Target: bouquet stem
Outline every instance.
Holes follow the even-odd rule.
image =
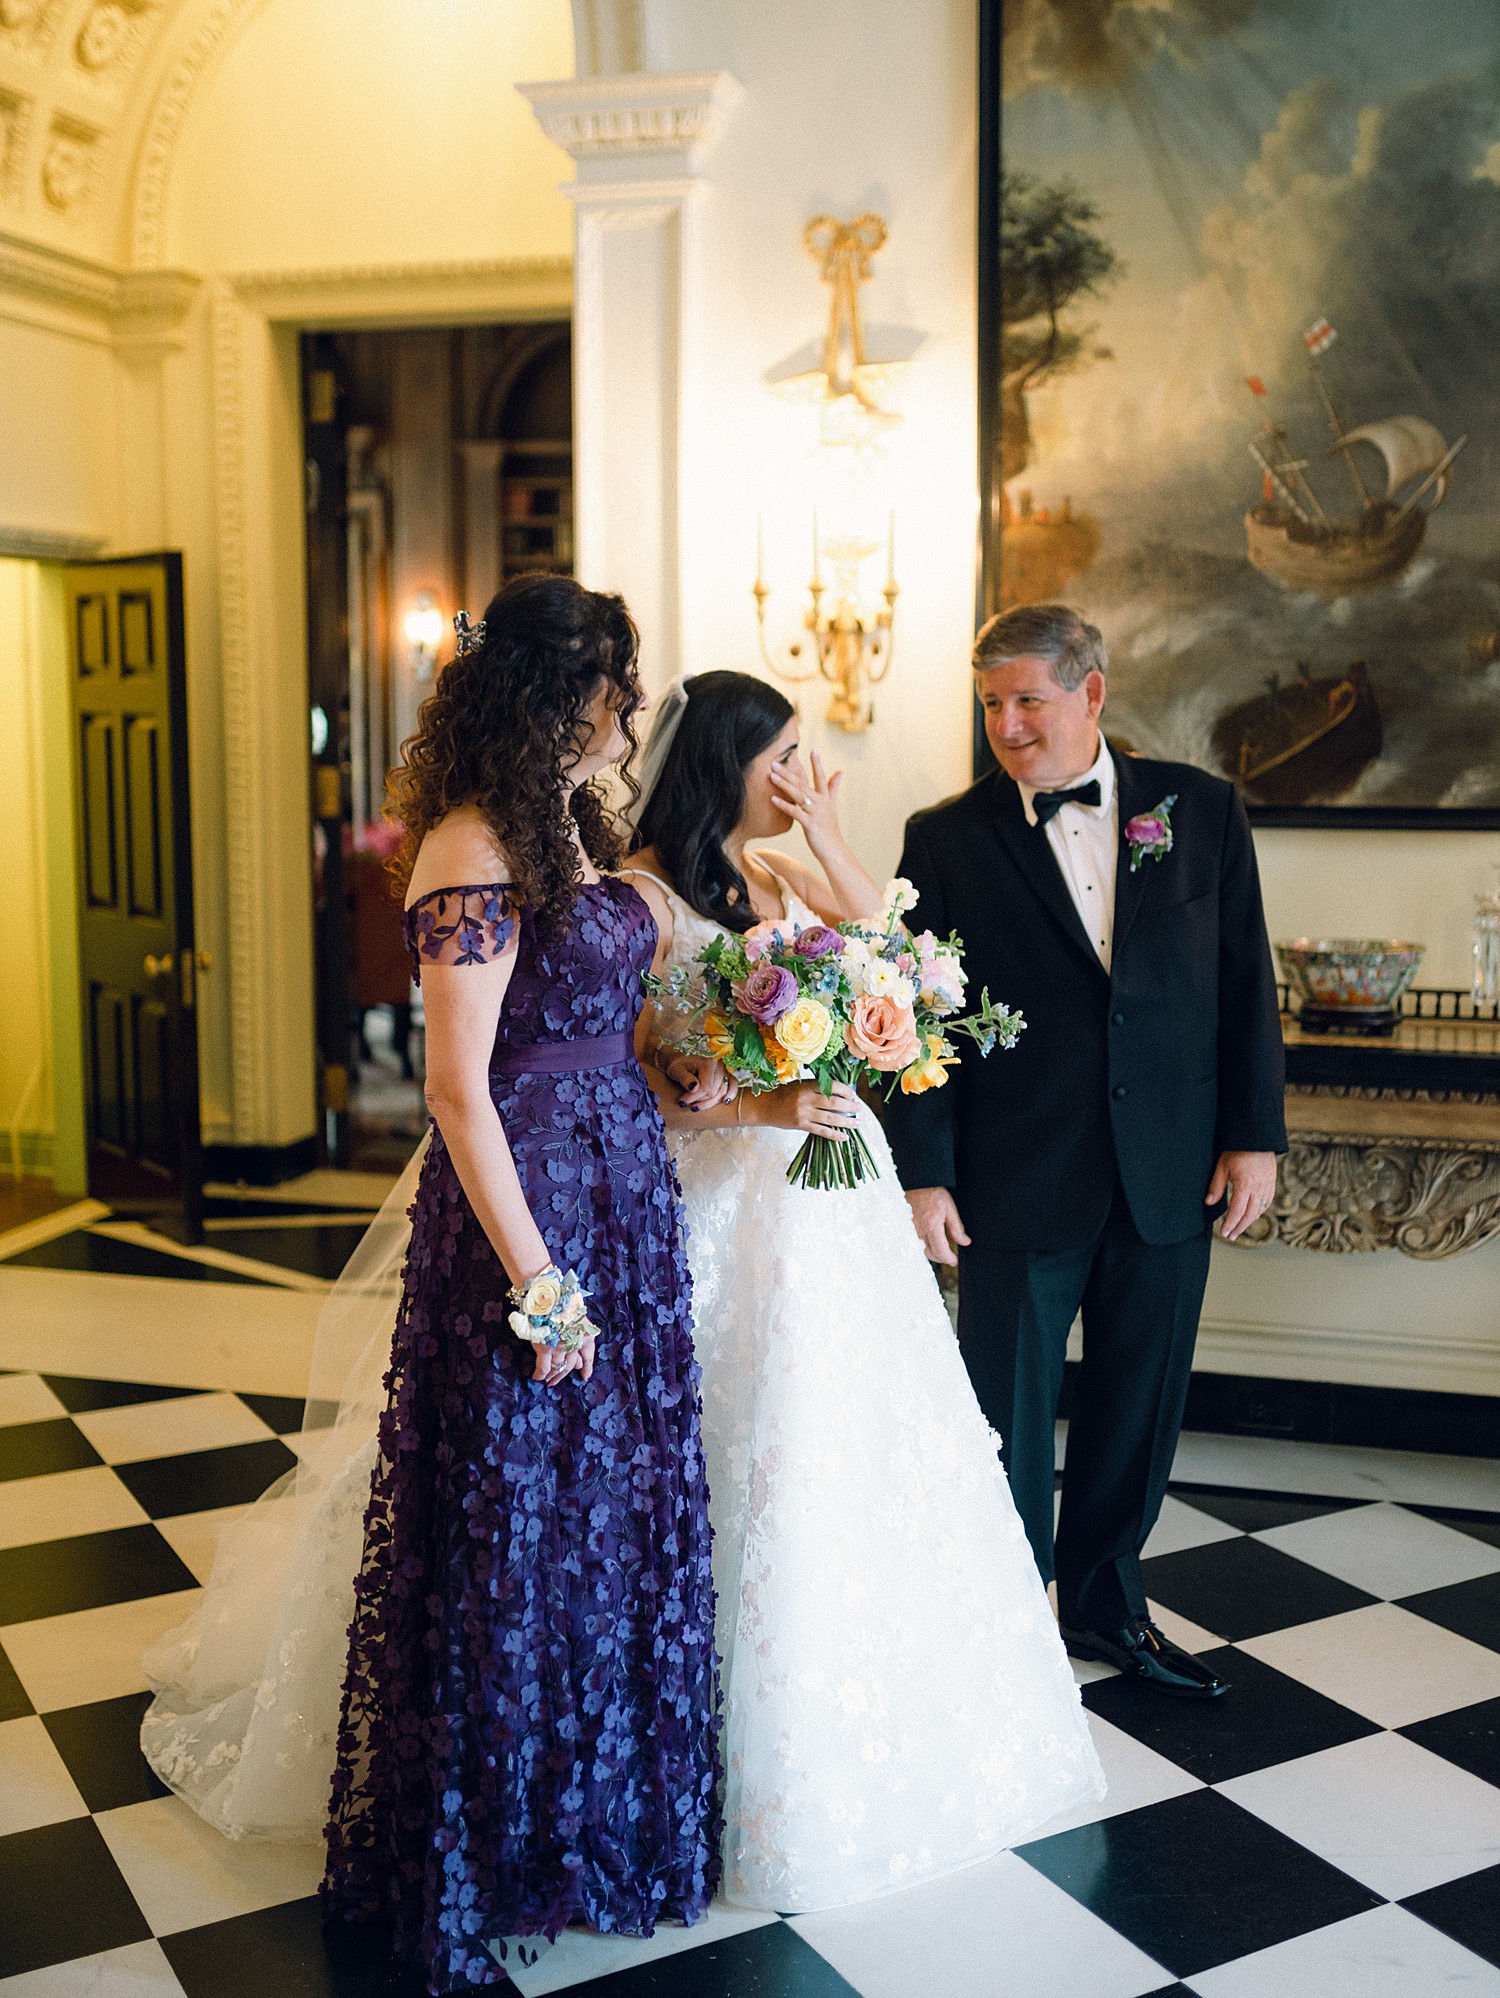
[[[849,1190],[878,1174],[878,1168],[861,1133],[856,1130],[846,1139],[808,1136],[788,1167],[787,1177],[790,1184],[815,1189]]]

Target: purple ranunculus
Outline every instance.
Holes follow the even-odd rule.
[[[1168,844],[1171,839],[1170,828],[1158,815],[1149,813],[1135,816],[1126,824],[1125,833],[1127,842],[1133,846],[1150,849]]]
[[[784,1015],[796,1002],[799,990],[796,978],[792,972],[782,967],[763,962],[754,966],[744,980],[732,988],[738,1005],[747,1016],[762,1026],[769,1026]]]
[[[814,925],[800,931],[793,945],[796,954],[804,958],[814,960],[842,954],[844,947],[844,940],[835,929],[825,925]]]

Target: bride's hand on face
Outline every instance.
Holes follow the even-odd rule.
[[[783,1086],[754,1099],[757,1107],[756,1122],[820,1137],[848,1139],[854,1129],[858,1100],[855,1091],[845,1083],[833,1082],[831,1095],[823,1096],[815,1082],[808,1081]]]
[[[739,1089],[720,1062],[710,1057],[678,1054],[672,1056],[664,1063],[663,1070],[669,1080],[677,1084],[681,1092],[679,1100],[684,1107],[701,1111],[735,1101]]]
[[[777,804],[784,813],[802,828],[814,853],[843,843],[837,808],[837,799],[843,776],[842,770],[827,775],[820,755],[815,749],[810,756],[810,775],[802,769],[800,761],[772,767],[770,776]]]

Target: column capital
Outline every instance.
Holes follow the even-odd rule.
[[[638,181],[674,183],[694,178],[742,89],[729,71],[693,73],[634,72],[518,85],[546,135],[571,155],[578,167],[578,187]]]

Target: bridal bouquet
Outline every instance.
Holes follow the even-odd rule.
[[[992,1003],[985,988],[978,1011],[960,1019],[966,984],[959,938],[939,942],[929,931],[913,935],[901,919],[919,900],[909,881],[891,881],[879,917],[832,926],[763,921],[741,936],[717,937],[701,954],[702,988],[696,1010],[698,1049],[716,1058],[739,1086],[756,1093],[809,1078],[827,1095],[834,1080],[856,1085],[862,1081],[914,1095],[943,1085],[958,1058],[950,1036],[967,1034],[986,1057],[995,1047],[1012,1048],[1025,1023],[1020,1014]],[[809,1135],[787,1169],[792,1185],[851,1188],[878,1170],[857,1129],[845,1140]]]

